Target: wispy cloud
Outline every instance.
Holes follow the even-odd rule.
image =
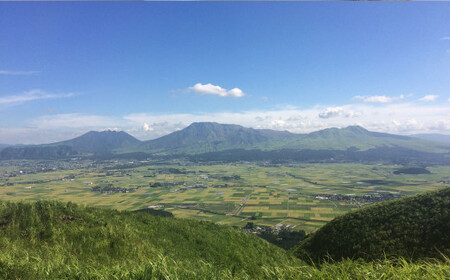
[[[436,100],[439,96],[437,95],[427,95],[419,99],[419,101],[427,102],[431,102]]]
[[[145,113],[135,113],[117,117],[83,114],[82,113],[45,115],[29,121],[25,127],[7,128],[0,128],[0,143],[44,143],[69,139],[91,130],[101,130],[112,128],[123,130],[142,140],[153,139],[184,128],[194,122],[213,122],[237,124],[258,129],[265,129],[286,130],[296,133],[306,133],[332,127],[345,127],[351,125],[360,125],[372,131],[400,134],[427,133],[448,133],[450,129],[450,113],[447,103],[442,104],[434,103],[421,103],[410,101],[412,102],[391,103],[380,106],[376,104],[366,103],[349,104],[338,106],[325,106],[319,105],[307,108],[299,108],[294,106],[276,107],[270,110],[251,110],[238,112],[192,113],[161,114]]]
[[[83,129],[105,129],[109,128],[120,129],[124,129],[123,120],[118,119],[106,116],[84,114],[78,113],[72,113],[70,114],[65,114],[45,115],[33,120],[31,123],[32,126],[37,128],[44,129],[78,128]]]
[[[0,70],[0,75],[36,75],[40,73],[40,71],[18,71],[4,70]]]
[[[199,94],[206,95],[216,95],[222,97],[236,97],[234,98],[242,97],[245,95],[242,90],[238,88],[234,88],[230,90],[225,89],[219,86],[211,84],[212,83],[204,84],[198,83],[188,89]]]
[[[450,40],[450,36],[445,36],[440,39],[442,40]]]
[[[194,122],[213,122],[238,124],[249,127],[267,129],[286,130],[297,133],[304,133],[332,127],[343,127],[351,125],[360,125],[370,130],[382,132],[405,134],[434,132],[439,133],[444,133],[450,129],[449,113],[448,106],[440,105],[425,105],[412,102],[406,103],[391,103],[381,107],[374,104],[350,104],[333,107],[316,106],[309,108],[300,109],[292,106],[273,110],[261,110],[237,112],[225,112],[190,114],[160,114],[142,113],[132,114],[122,117],[136,128],[128,131],[140,139],[149,139],[158,137],[183,128]]]
[[[342,114],[343,110],[343,108],[341,107],[327,107],[326,110],[318,114],[320,115],[317,115],[321,118],[327,118],[336,117]]]
[[[360,116],[362,114],[360,113],[349,110],[346,110],[342,107],[328,107],[323,111],[318,114],[319,118],[327,119],[329,118],[342,116],[347,118],[356,117]]]
[[[145,123],[144,122],[143,127],[144,131],[153,131],[154,130],[153,127],[150,127],[149,124]]]
[[[397,97],[391,97],[384,95],[363,96],[358,95],[358,96],[353,97],[353,100],[362,100],[363,102],[372,103],[390,103],[399,100],[404,99],[405,95],[401,95]]]
[[[74,95],[74,93],[53,94],[40,90],[36,89],[18,94],[6,96],[4,97],[0,97],[0,105],[15,105],[30,101],[42,99],[46,99],[63,98],[70,97]]]

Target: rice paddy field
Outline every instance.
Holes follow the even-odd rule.
[[[284,224],[309,232],[314,231],[336,216],[371,203],[437,189],[446,186],[450,180],[450,166],[427,167],[431,174],[405,174],[397,175],[393,173],[399,166],[333,163],[335,164],[310,164],[268,165],[247,163],[239,164],[195,165],[187,163],[118,162],[108,162],[79,164],[72,168],[70,163],[58,164],[50,162],[4,162],[0,163],[0,200],[25,200],[54,199],[122,210],[135,210],[146,208],[162,209],[173,213],[175,217],[203,220],[240,227],[251,221],[256,224],[272,226]]]

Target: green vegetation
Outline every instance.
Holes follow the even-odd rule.
[[[450,265],[442,260],[442,255],[425,255],[441,259],[416,260],[408,254],[384,254],[364,260],[345,260],[310,265],[255,235],[234,229],[248,225],[248,230],[281,247],[290,248],[307,234],[315,231],[336,217],[358,208],[377,209],[373,203],[438,189],[448,185],[450,166],[428,166],[428,174],[394,174],[403,167],[396,165],[358,164],[274,164],[269,162],[229,164],[196,164],[189,161],[175,160],[132,161],[128,160],[108,160],[96,161],[85,159],[81,160],[37,161],[0,161],[0,279],[259,279],[445,279],[450,277]],[[443,238],[447,236],[431,229],[438,223],[437,207],[430,204],[434,212],[430,214],[417,207],[405,210],[416,216],[428,217],[429,237],[435,239],[435,233]],[[397,216],[404,225],[416,224],[400,211]],[[392,242],[406,239],[394,235]],[[40,199],[55,199],[66,202],[44,201]],[[406,226],[402,225],[395,228],[403,231]],[[411,235],[412,241],[423,241]],[[86,204],[90,206],[78,205],[68,201]],[[440,248],[444,255],[450,252]],[[418,243],[409,243],[419,248]],[[372,217],[360,219],[370,221]],[[442,221],[441,226],[449,225]]]
[[[299,231],[293,231],[289,229],[285,228],[277,228],[275,229],[271,227],[267,227],[256,225],[252,222],[248,222],[246,226],[242,230],[256,234],[263,239],[267,240],[267,241],[280,247],[287,250],[292,248],[296,246],[300,241],[304,239],[306,234],[303,230]]]
[[[80,153],[103,153],[110,152],[115,149],[118,149],[126,147],[131,147],[140,143],[140,141],[127,133],[122,131],[114,131],[109,130],[100,132],[95,131],[91,131],[73,139],[61,142],[55,143],[49,145],[63,145],[68,146]]]
[[[330,128],[308,134],[296,134],[285,131],[278,131],[266,129],[253,129],[231,124],[223,124],[208,122],[194,123],[184,129],[156,139],[142,142],[140,150],[167,153],[171,154],[178,153],[194,154],[235,149],[256,149],[265,151],[286,149],[307,150],[346,150],[350,148],[362,150],[367,150],[379,147],[400,147],[417,151],[437,153],[449,151],[450,146],[415,138],[382,133],[371,132],[359,126],[350,126],[342,129]]]
[[[411,263],[402,258],[397,260],[388,260],[367,262],[355,260],[344,260],[340,262],[324,263],[320,266],[311,266],[305,265],[294,267],[263,267],[264,275],[264,279],[327,279],[331,280],[340,279],[369,280],[367,279],[396,279],[400,280],[423,279],[437,279],[435,280],[449,279],[450,275],[450,265],[434,261],[432,262],[425,262]]]
[[[11,159],[35,159],[39,160],[46,159],[54,159],[67,158],[72,156],[76,156],[78,153],[68,146],[62,145],[56,146],[31,146],[9,147],[4,148],[0,152],[0,159],[6,160]]]
[[[155,217],[146,213],[135,213],[87,207],[71,203],[64,203],[52,201],[39,201],[32,203],[1,201],[0,209],[0,279],[211,279],[406,279],[448,279],[450,275],[450,265],[435,260],[412,263],[401,258],[395,261],[385,260],[368,262],[347,260],[335,263],[323,263],[318,267],[308,265],[291,257],[284,251],[252,235],[238,231],[230,227],[215,225],[211,223]]]
[[[446,155],[450,150],[450,145],[411,137],[383,133],[371,132],[359,126],[350,126],[342,129],[331,128],[307,134],[296,134],[285,131],[278,131],[266,129],[254,129],[231,124],[223,124],[208,122],[194,123],[183,129],[153,140],[141,141],[124,132],[108,131],[98,132],[92,131],[70,140],[44,145],[13,147],[8,147],[0,151],[0,159],[60,159],[77,157],[90,155],[98,159],[114,158],[143,159],[159,157],[164,158],[168,156],[176,158],[189,156],[192,160],[211,161],[221,160],[226,161],[263,161],[330,162],[392,162],[397,163],[420,162],[428,164],[449,164],[450,160]]]
[[[393,173],[397,175],[400,174],[430,174],[430,171],[425,168],[417,167],[411,167],[407,168],[402,168],[395,171]]]
[[[252,277],[262,276],[261,266],[274,266],[295,265],[300,263],[279,248],[253,235],[242,232],[227,226],[221,226],[208,222],[156,217],[145,213],[133,213],[87,207],[71,203],[64,203],[53,201],[38,201],[33,203],[0,201],[0,274],[8,279],[12,278],[35,279],[49,277],[57,278],[66,277],[73,278],[85,270],[94,275],[115,274],[123,271],[152,275],[152,264],[167,261],[169,268],[172,261],[182,266],[185,274],[189,270],[197,271],[196,267],[205,268],[205,263],[210,269],[240,274],[245,273]],[[146,265],[151,270],[143,269]]]
[[[158,210],[147,208],[143,208],[145,209],[141,209],[133,211],[135,213],[146,213],[150,214],[154,216],[165,217],[174,217],[172,213],[162,210]]]
[[[302,241],[294,251],[295,255],[304,260],[318,262],[329,259],[338,260],[345,258],[362,258],[368,260],[402,257],[413,260],[432,258],[442,258],[450,254],[450,188],[445,188],[441,190],[373,205],[360,210],[351,212],[336,218]]]
[[[303,230],[308,233],[316,230],[332,219],[353,209],[364,207],[372,203],[442,188],[449,179],[450,166],[429,166],[430,174],[392,174],[401,166],[389,165],[345,164],[292,164],[286,165],[264,164],[240,164],[194,165],[188,162],[176,164],[172,162],[158,164],[151,162],[110,161],[100,162],[86,161],[82,168],[77,161],[38,162],[34,161],[16,162],[0,161],[0,199],[17,201],[24,200],[55,199],[114,209],[132,211],[149,207],[170,212],[176,217],[208,221],[235,226],[243,227],[250,221],[257,225],[273,226],[279,224],[296,226],[294,230]],[[249,220],[252,216],[255,220]]]

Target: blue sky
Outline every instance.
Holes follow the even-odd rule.
[[[0,143],[42,143],[67,139],[90,130],[117,129],[124,130],[141,139],[151,139],[182,128],[194,121],[215,121],[225,123],[236,123],[256,128],[268,128],[298,132],[308,132],[333,126],[361,125],[372,130],[403,134],[434,132],[448,134],[450,125],[450,3],[419,3],[246,2],[134,2],[86,3],[82,2],[12,3],[0,2]]]

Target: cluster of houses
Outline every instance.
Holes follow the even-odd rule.
[[[358,196],[354,194],[347,194],[343,195],[339,194],[319,194],[315,195],[315,199],[321,200],[342,201],[355,201],[369,203],[380,202],[398,198],[402,197],[399,193],[395,193],[385,192],[379,191],[379,192],[367,194],[366,195]]]
[[[246,224],[246,226],[241,229],[244,231],[250,233],[259,235],[260,234],[264,232],[270,232],[276,234],[280,232],[281,231],[291,231],[297,226],[295,225],[291,225],[279,223],[273,226],[255,225],[254,223],[250,222]]]
[[[147,186],[145,186],[127,187],[129,188],[121,187],[116,187],[111,184],[112,185],[102,186],[95,186],[91,188],[92,193],[93,192],[105,194],[114,193],[125,193],[134,192],[139,189]]]

